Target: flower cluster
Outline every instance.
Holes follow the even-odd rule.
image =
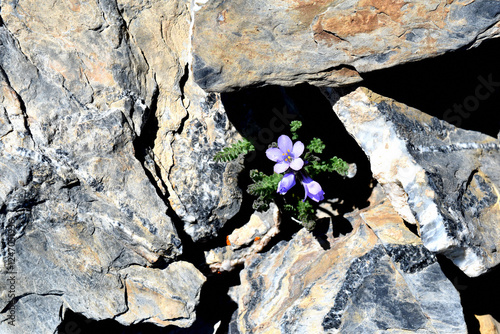
[[[304,150],[304,145],[300,140],[293,144],[291,139],[285,135],[281,135],[278,139],[278,148],[269,148],[266,152],[266,156],[271,160],[275,162],[274,171],[279,174],[286,172],[280,182],[279,181],[277,192],[283,195],[295,185],[297,179],[301,182],[305,190],[305,196],[303,201],[305,201],[308,197],[317,202],[318,202],[324,199],[324,192],[318,182],[312,180],[302,168],[306,164],[300,157]]]

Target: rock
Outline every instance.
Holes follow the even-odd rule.
[[[498,224],[500,217],[500,205],[498,200],[500,185],[500,146],[498,140],[478,132],[463,130],[390,99],[376,94],[364,88],[359,88],[336,102],[337,97],[330,96],[335,111],[348,130],[369,157],[374,177],[381,183],[392,204],[403,218],[412,224],[418,223],[424,245],[433,252],[443,253],[469,276],[477,276],[489,270],[500,262],[500,256],[497,251],[500,247],[500,234]]]
[[[480,324],[480,333],[483,334],[496,334],[500,333],[500,323],[494,319],[491,315],[487,314],[488,315],[475,315]]]
[[[195,307],[198,303],[201,287],[206,279],[191,263],[180,261],[171,264],[164,270],[146,268],[138,266],[132,266],[120,271],[125,277],[125,283],[129,308],[125,313],[118,316],[116,320],[126,325],[131,323],[150,322],[163,326],[172,325],[183,327],[189,327],[195,321]]]
[[[0,272],[7,275],[15,270],[15,290],[11,295],[3,278],[0,284],[0,333],[11,329],[7,323],[10,310],[16,310],[16,330],[36,328],[35,332],[52,333],[61,319],[62,310],[69,309],[90,319],[118,319],[125,324],[146,320],[162,325],[188,326],[192,323],[202,281],[200,272],[192,266],[175,262],[182,251],[181,242],[170,217],[173,213],[161,190],[188,213],[178,215],[193,224],[186,216],[193,215],[201,230],[214,225],[208,232],[192,230],[192,235],[212,236],[239,208],[239,194],[234,176],[239,163],[224,165],[212,163],[210,153],[236,136],[225,121],[223,110],[207,106],[213,101],[194,84],[184,85],[188,75],[185,69],[189,55],[190,11],[185,2],[152,1],[138,4],[134,1],[102,1],[43,3],[27,0],[2,4],[0,26],[0,213],[1,235]],[[177,291],[183,309],[160,310],[150,303],[154,290],[147,281],[157,276],[164,280],[157,291]],[[158,263],[170,265],[192,279],[190,288],[178,279],[178,273],[150,268]],[[205,136],[210,139],[206,145],[194,145],[191,153],[179,148],[183,140],[195,140]],[[185,180],[179,169],[191,169],[191,179]],[[165,297],[156,301],[161,306],[174,302]],[[195,173],[202,171],[205,178],[194,178]],[[145,156],[141,146],[147,146],[149,154]],[[153,176],[146,168],[155,167]],[[135,292],[126,297],[127,288]],[[149,309],[140,303],[148,301]]]
[[[11,334],[24,334],[28,332],[33,333],[57,333],[57,327],[61,320],[56,316],[61,310],[63,303],[59,296],[51,295],[44,296],[33,294],[22,298],[12,307],[7,312],[7,314],[15,317],[14,321],[10,318],[5,319],[3,313],[0,317],[0,329],[2,333]],[[27,316],[29,320],[24,320]],[[46,310],[41,313],[40,310]]]
[[[135,0],[120,1],[120,8],[128,31],[134,39],[134,43],[141,51],[158,86],[153,93],[155,105],[154,126],[151,130],[156,132],[144,135],[149,141],[145,158],[145,164],[155,180],[160,191],[167,197],[174,212],[184,223],[185,230],[194,241],[206,240],[217,236],[219,229],[238,212],[241,201],[241,191],[237,185],[237,176],[242,167],[239,162],[219,163],[212,161],[213,155],[229,144],[241,138],[228,120],[218,94],[207,94],[193,82],[190,68],[191,56],[190,34],[191,14],[188,3],[181,1],[152,1],[147,5],[137,5]]]
[[[196,82],[205,90],[222,92],[234,90],[241,87],[269,84],[290,86],[305,82],[320,86],[341,86],[360,81],[362,73],[436,56],[451,51],[478,45],[481,41],[498,36],[500,31],[499,15],[500,5],[498,1],[483,0],[461,1],[385,1],[362,0],[356,1],[266,1],[260,0],[242,1],[200,1],[195,8],[193,34],[193,71]]]
[[[231,289],[232,298],[239,304],[235,321],[240,333],[263,333],[272,331],[282,333],[368,333],[385,332],[426,333],[467,333],[458,293],[444,275],[434,257],[421,243],[420,239],[406,228],[403,221],[390,205],[389,201],[385,200],[377,205],[349,215],[354,230],[351,234],[334,239],[331,230],[327,233],[330,248],[325,250],[313,236],[303,228],[288,242],[282,241],[265,254],[259,254],[247,259],[244,270],[240,273],[241,285]]]
[[[206,262],[213,272],[231,271],[238,265],[243,264],[247,258],[261,251],[271,240],[275,236],[280,232],[279,227],[281,219],[278,207],[272,202],[270,208],[265,212],[256,212],[251,215],[249,222],[240,228],[236,229],[226,238],[228,246],[215,248],[205,252]]]
[[[184,229],[194,241],[201,241],[213,238],[229,219],[233,217],[240,209],[242,195],[237,183],[237,177],[243,166],[240,160],[227,163],[213,161],[214,155],[231,143],[241,138],[228,120],[218,94],[209,94],[199,92],[198,95],[189,95],[197,102],[192,106],[188,108],[190,115],[184,123],[182,133],[176,133],[170,145],[173,152],[173,162],[168,175],[168,187],[172,190],[169,197],[172,207],[184,223]],[[162,155],[157,155],[162,166]],[[195,89],[196,84],[189,81]]]

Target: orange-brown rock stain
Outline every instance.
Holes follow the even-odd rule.
[[[302,22],[305,24],[310,24],[317,15],[325,11],[331,4],[332,0],[320,0],[316,1],[312,0],[291,0],[290,10],[297,13],[299,15],[296,15],[297,22]]]
[[[81,7],[80,1],[78,0],[67,0],[69,8],[73,11],[75,12],[79,12]]]
[[[343,38],[364,33],[370,33],[382,27],[391,26],[391,25],[396,27],[401,25],[401,20],[404,13],[401,9],[405,2],[399,1],[377,0],[361,0],[358,4],[358,9],[339,11],[333,11],[329,13],[321,14],[316,25],[321,25],[324,30],[333,33],[339,38]]]

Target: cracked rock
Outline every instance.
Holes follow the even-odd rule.
[[[141,51],[158,86],[153,95],[156,109],[154,116],[156,129],[147,129],[156,132],[144,135],[153,137],[150,144],[150,170],[161,193],[168,198],[169,203],[176,215],[182,220],[185,230],[194,241],[204,241],[216,237],[221,227],[240,210],[241,192],[237,185],[237,176],[242,167],[239,162],[217,163],[212,160],[215,153],[231,143],[241,138],[227,118],[219,94],[207,94],[194,82],[191,67],[191,20],[190,4],[183,1],[151,1],[147,4],[138,5],[135,1],[128,0],[119,2],[124,21],[137,46]]]
[[[360,74],[409,62],[437,56],[446,52],[478,45],[484,40],[498,36],[500,32],[499,14],[500,5],[499,1],[481,0],[447,1],[435,0],[402,1],[384,0],[315,1],[217,0],[213,1],[199,1],[194,13],[193,52],[193,71],[196,82],[205,90],[222,92],[234,90],[240,87],[270,84],[291,86],[306,82],[319,86],[342,86],[361,81]]]
[[[112,319],[120,316],[121,323],[128,324],[147,319],[160,325],[169,323],[188,327],[194,320],[200,287],[204,280],[200,272],[191,265],[175,262],[182,251],[182,245],[168,212],[168,204],[148,176],[134,144],[155,129],[144,125],[160,107],[166,108],[170,104],[167,88],[182,94],[178,85],[168,85],[155,61],[163,59],[165,68],[177,70],[177,63],[164,58],[166,46],[143,51],[145,34],[135,29],[144,21],[157,37],[178,28],[168,28],[167,22],[175,26],[178,22],[189,24],[189,11],[183,3],[158,1],[138,4],[126,1],[46,2],[24,0],[1,4],[0,37],[0,232],[0,333],[10,333],[9,313],[16,309],[16,328],[39,333],[53,333],[61,318],[61,310],[68,309],[94,320]],[[154,289],[141,289],[158,270],[153,268],[157,263],[166,264],[191,278],[190,287],[169,270],[162,271],[161,279],[166,281],[159,291],[175,291],[183,308],[172,308],[168,316],[153,307],[137,312],[141,302],[148,301]],[[185,117],[185,110],[173,109],[161,111],[172,119]],[[129,276],[128,282],[123,273],[132,265],[140,267],[140,274]],[[15,275],[12,290],[3,275]],[[127,300],[126,291],[127,283],[135,293]],[[143,14],[151,10],[159,15],[153,18]]]
[[[281,218],[278,207],[272,202],[270,208],[265,212],[256,212],[251,215],[249,222],[240,228],[234,230],[231,234],[226,237],[227,242],[227,246],[215,248],[205,252],[206,262],[213,272],[231,271],[238,265],[243,264],[247,258],[261,251],[271,240],[275,236],[280,232],[279,227]]]
[[[334,104],[333,108],[348,130],[369,157],[373,174],[382,186],[395,208],[404,219],[413,224],[418,224],[424,245],[433,252],[443,253],[468,275],[472,277],[480,275],[500,263],[500,256],[497,250],[500,246],[500,207],[499,202],[500,176],[500,145],[497,139],[478,132],[460,129],[391,99],[378,95],[364,88],[360,88],[337,101],[334,91],[324,90]]]
[[[124,325],[143,322],[154,323],[161,326],[174,325],[180,327],[189,327],[195,321],[195,307],[198,302],[201,288],[206,279],[191,263],[180,261],[171,264],[165,269],[150,269],[138,266],[131,266],[120,271],[124,278],[127,295],[128,310],[115,319]]]
[[[230,289],[231,296],[238,304],[238,309],[233,319],[233,326],[237,323],[238,333],[266,333],[272,331],[279,333],[366,333],[389,332],[422,333],[467,333],[458,293],[444,275],[433,254],[424,247],[419,238],[406,228],[403,221],[393,209],[388,199],[361,211],[352,213],[348,217],[353,225],[353,232],[346,236],[333,238],[331,227],[326,236],[331,248],[325,250],[311,234],[303,228],[288,242],[282,241],[264,255],[257,254],[246,260],[245,269],[240,273],[241,285]]]

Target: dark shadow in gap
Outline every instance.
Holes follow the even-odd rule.
[[[498,60],[500,56],[500,39],[493,39],[484,42],[476,48],[469,50],[458,50],[437,57],[362,74],[364,80],[358,85],[366,87],[381,95],[388,97],[464,129],[478,131],[496,137],[500,129],[500,66]]]
[[[360,209],[368,206],[367,200],[371,193],[372,176],[368,159],[354,140],[347,132],[341,122],[334,113],[330,104],[317,87],[304,84],[293,87],[268,86],[260,88],[245,89],[237,92],[221,94],[221,98],[230,121],[242,135],[251,141],[256,146],[256,153],[248,155],[245,164],[246,169],[241,174],[242,188],[243,192],[250,181],[248,174],[251,169],[257,169],[269,175],[273,173],[273,162],[266,157],[265,152],[271,142],[276,142],[279,136],[283,134],[289,135],[289,123],[293,120],[302,120],[303,126],[298,132],[299,138],[306,146],[313,137],[321,138],[327,147],[322,155],[324,160],[336,155],[349,163],[356,162],[358,173],[353,179],[344,178],[335,173],[323,173],[313,178],[320,183],[325,193],[325,200],[339,198],[343,200],[334,204],[334,208],[342,215],[356,208]],[[271,241],[263,251],[268,250],[282,240],[289,240],[302,227],[284,214],[280,229],[280,234]],[[352,231],[352,225],[335,216],[333,229],[335,236]],[[301,199],[304,194],[304,188],[298,183],[288,192],[297,194]],[[247,196],[245,200],[253,201],[253,196]],[[320,232],[315,232],[320,240]],[[322,242],[322,247],[328,247]],[[322,226],[321,221],[318,228]]]

